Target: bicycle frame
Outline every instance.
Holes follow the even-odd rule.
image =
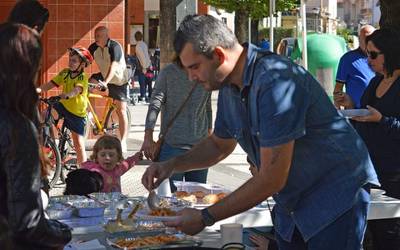
[[[88,105],[89,111],[93,116],[94,125],[95,125],[99,134],[104,134],[105,132],[105,127],[106,117],[110,109],[111,110],[116,109],[116,105],[113,103],[113,99],[110,97],[104,96],[99,94],[89,93],[88,98],[102,99],[106,99],[106,104],[102,115],[101,120],[100,120],[91,103],[89,99]]]

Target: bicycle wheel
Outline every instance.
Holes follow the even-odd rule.
[[[43,147],[43,151],[44,153],[50,161],[52,168],[49,173],[49,184],[50,188],[54,187],[55,183],[56,184],[60,177],[62,164],[61,163],[61,156],[57,146],[54,140],[50,138],[47,138],[45,145]]]
[[[113,108],[109,110],[106,117],[105,124],[106,133],[109,134],[116,135],[114,136],[120,137],[119,126],[119,119],[117,114],[116,109]],[[131,126],[131,116],[129,108],[127,106],[127,114],[128,132],[128,134]]]

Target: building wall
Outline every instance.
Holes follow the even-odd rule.
[[[377,6],[378,0],[343,0],[343,19],[346,23],[349,28],[358,29],[361,23],[366,23],[371,24],[378,27],[380,16],[381,15],[379,6]]]
[[[39,80],[40,84],[49,81],[60,71],[68,66],[68,57],[67,48],[79,45],[87,47],[94,41],[94,31],[96,27],[103,25],[109,28],[110,38],[117,40],[124,47],[124,29],[125,21],[124,0],[44,0],[40,1],[49,10],[50,17],[42,38],[44,49],[42,72]],[[11,9],[15,4],[17,0],[0,0],[0,21],[4,21],[7,17]],[[90,74],[99,70],[95,64],[87,68],[86,72]],[[95,106],[102,107],[102,101]],[[55,94],[59,91],[56,90],[49,94]]]
[[[133,25],[134,24],[143,24],[144,22],[144,0],[128,0],[128,8],[129,24]]]

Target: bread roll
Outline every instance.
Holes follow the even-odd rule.
[[[206,204],[213,204],[219,201],[218,195],[216,194],[209,194],[205,196],[204,195],[203,202]]]
[[[217,195],[219,199],[220,200],[226,197],[228,195],[226,193],[222,192],[220,193],[217,194]]]
[[[186,197],[190,195],[188,192],[184,191],[176,191],[175,194],[177,198],[181,198]]]
[[[192,203],[197,203],[197,199],[195,195],[189,195],[187,196],[182,197],[179,199],[183,200],[188,201]]]
[[[195,192],[191,192],[191,194],[196,196],[196,198],[201,199],[206,195],[203,191],[193,191]]]

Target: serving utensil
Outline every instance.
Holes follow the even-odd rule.
[[[153,210],[159,209],[161,205],[162,199],[156,194],[154,190],[153,190],[151,191],[150,191],[147,199],[147,203],[150,209]]]

